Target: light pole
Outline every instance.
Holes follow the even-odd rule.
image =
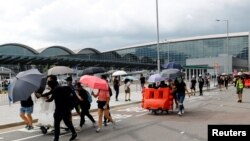
[[[227,30],[227,72],[229,75],[229,20],[225,19],[226,20],[221,20],[217,19],[216,21],[220,22],[221,21],[226,22]]]
[[[158,0],[156,0],[156,14],[157,28],[157,65],[158,73],[160,73],[160,62],[159,47],[159,29],[158,14]]]

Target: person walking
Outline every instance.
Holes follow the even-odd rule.
[[[78,99],[76,95],[74,86],[73,85],[73,81],[72,77],[68,77],[65,79],[67,83],[67,87],[68,86],[71,88],[72,92],[71,93],[73,97],[72,102],[72,109],[76,109],[75,110],[79,116],[81,114],[80,109],[79,99]]]
[[[109,108],[108,110],[110,98],[109,90],[105,90],[99,89],[97,93],[95,94],[92,90],[91,95],[94,96],[94,97],[99,99],[97,101],[98,107],[98,128],[96,130],[97,134],[98,133],[101,131],[102,127],[102,123],[103,113],[104,115],[107,119],[113,123],[113,127],[115,127],[115,123],[112,118],[113,117],[109,116]]]
[[[141,89],[143,89],[146,81],[144,76],[142,75],[144,74],[141,74],[140,79]]]
[[[76,85],[76,95],[80,102],[79,103],[81,108],[80,117],[81,117],[80,122],[79,128],[80,130],[85,123],[85,114],[92,122],[94,127],[96,122],[93,117],[89,112],[89,110],[91,106],[90,100],[89,102],[88,97],[88,93],[82,86],[80,82],[77,82]]]
[[[58,86],[58,84],[56,76],[53,76],[53,79],[49,79],[49,80],[47,83],[48,85],[51,89],[51,97],[45,101],[48,102],[52,102],[54,99],[55,104],[54,119],[54,141],[59,141],[60,129],[60,124],[61,120],[63,120],[65,124],[70,130],[72,133],[72,137],[71,135],[70,141],[74,140],[77,136],[77,134],[74,128],[71,118],[72,117],[71,113],[71,109],[72,101],[69,99],[72,99],[71,93],[72,91],[70,87],[66,86]]]
[[[130,85],[131,83],[129,79],[125,79],[124,82],[125,98],[125,101],[131,101],[130,96],[131,95],[130,92]]]
[[[191,88],[191,94],[192,92],[195,97],[196,85],[197,82],[195,76],[193,74],[191,81],[191,85],[190,90]]]
[[[119,92],[120,82],[120,81],[117,75],[116,77],[115,75],[113,83],[113,87],[116,93],[116,97],[115,95],[116,101],[118,101]]]
[[[104,121],[103,122],[104,126],[107,126],[107,122],[111,122],[104,116]],[[110,98],[111,100],[112,92],[112,91],[109,85],[108,85]],[[108,105],[107,108],[110,118],[111,116],[110,109],[110,105]],[[107,81],[107,84],[108,82],[107,77],[104,75],[102,75],[101,78]]]
[[[24,100],[20,101],[21,106],[20,111],[20,117],[22,118],[26,125],[25,128],[29,130],[33,129],[33,120],[32,116],[33,110],[33,106],[34,104],[31,96],[28,96],[30,97],[26,100]]]
[[[199,88],[200,96],[204,95],[203,94],[203,93],[204,79],[203,79],[201,74],[200,73],[198,80]]]
[[[238,95],[238,101],[236,102],[241,103],[242,101],[242,97],[244,86],[244,79],[241,75],[238,80],[237,78],[236,86],[236,90]]]
[[[185,95],[188,94],[190,98],[190,94],[189,94],[187,89],[186,84],[183,79],[184,78],[180,77],[176,79],[175,82],[177,97],[178,104],[179,106],[179,110],[177,114],[180,116],[183,114],[184,114],[184,103]]]
[[[226,89],[228,89],[228,86],[229,80],[228,76],[225,76],[224,79],[224,84]]]

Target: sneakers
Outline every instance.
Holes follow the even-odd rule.
[[[183,114],[184,114],[184,109],[180,112]]]
[[[29,126],[28,125],[27,130],[31,130],[35,128],[33,126]]]
[[[177,114],[180,116],[183,114],[179,111]]]
[[[103,121],[105,122],[103,122],[104,126],[107,126],[107,122]]]
[[[99,133],[101,129],[102,128],[97,128],[96,131],[96,133]]]
[[[96,126],[96,122],[92,122],[92,126],[95,127]]]
[[[74,139],[77,137],[77,133],[76,133],[72,134],[72,135],[69,141],[75,140]]]

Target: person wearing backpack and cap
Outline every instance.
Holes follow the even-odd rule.
[[[79,131],[85,123],[85,114],[92,122],[94,127],[95,126],[96,122],[91,114],[90,114],[89,110],[91,106],[91,101],[90,103],[88,96],[89,98],[89,95],[87,91],[83,88],[80,82],[77,82],[76,85],[76,95],[80,102],[79,103],[81,108],[81,112],[80,116],[81,118],[80,120]]]
[[[79,106],[79,101],[76,95],[75,90],[75,89],[72,83],[73,81],[72,77],[68,76],[70,77],[68,77],[64,80],[67,82],[67,86],[69,86],[71,88],[72,92],[73,99],[71,100],[73,100],[72,103],[72,109],[76,108],[75,109],[75,110],[79,116],[81,114]]]

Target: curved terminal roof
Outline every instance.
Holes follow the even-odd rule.
[[[26,55],[30,56],[37,55],[38,53],[37,51],[30,47],[22,44],[14,43],[10,43],[6,44],[0,45],[0,53],[7,55],[22,55],[26,56]]]
[[[82,49],[78,52],[76,53],[79,54],[100,54],[101,52],[93,48],[86,48]]]
[[[61,46],[50,46],[52,47],[45,48],[45,49],[41,51],[39,55],[42,56],[54,56],[67,55],[71,55],[75,54],[73,51],[65,47]]]

